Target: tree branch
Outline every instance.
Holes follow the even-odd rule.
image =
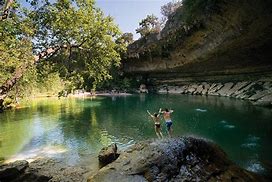
[[[10,11],[11,4],[13,3],[13,0],[7,0],[3,9],[3,13],[0,17],[0,21],[1,21],[8,18],[9,11]]]
[[[27,69],[29,66],[29,64],[25,64],[20,67],[16,69],[14,75],[3,84],[0,88],[0,100],[3,100],[7,95],[7,94],[13,87],[17,82],[23,75],[23,74]],[[84,49],[80,46],[87,40],[85,40],[79,45],[57,45],[53,47],[48,48],[45,50],[36,55],[33,56],[33,62],[30,64],[34,64],[40,61],[41,59],[48,58],[48,56],[55,54],[58,51],[62,49],[73,48],[75,48]]]

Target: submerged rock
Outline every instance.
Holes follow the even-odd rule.
[[[191,137],[181,137],[183,138],[158,140],[153,141],[149,140],[136,144],[121,154],[117,160],[101,169],[98,173],[88,179],[88,181],[120,181],[118,182],[127,181],[196,181],[263,181],[263,179],[255,174],[241,168],[236,165],[227,158],[227,156],[223,150],[213,143],[202,139],[198,139]]]

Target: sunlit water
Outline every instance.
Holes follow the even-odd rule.
[[[34,159],[38,157],[50,157],[58,159],[70,165],[79,165],[85,162],[94,162],[94,158],[102,147],[110,144],[114,142],[118,144],[119,148],[124,149],[138,141],[152,138],[156,138],[153,124],[146,112],[148,108],[152,113],[161,108],[169,107],[175,111],[172,116],[173,122],[174,136],[193,135],[209,139],[221,146],[233,161],[246,169],[260,173],[267,173],[269,167],[272,161],[272,114],[271,109],[252,106],[251,104],[243,101],[228,98],[176,95],[133,95],[124,97],[103,97],[79,99],[41,99],[28,103],[28,107],[6,112],[0,114],[0,160],[8,162],[19,159]],[[166,128],[163,124],[163,132],[166,137]]]

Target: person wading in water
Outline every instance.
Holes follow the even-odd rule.
[[[147,109],[147,112],[150,116],[154,122],[155,126],[155,130],[156,134],[158,137],[159,138],[163,138],[162,131],[161,133],[161,129],[160,116],[159,118],[160,114],[156,113],[155,113],[152,115]]]
[[[172,137],[173,130],[172,127],[172,123],[173,125],[171,118],[171,116],[170,116],[173,111],[174,110],[170,110],[166,108],[165,109],[163,112],[160,107],[159,113],[162,113],[165,121],[166,123],[167,128],[167,132],[170,138],[171,137]]]

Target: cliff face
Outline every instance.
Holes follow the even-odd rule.
[[[136,41],[128,47],[128,54],[123,60],[123,69],[126,74],[139,75],[153,79],[155,84],[167,83],[168,84],[182,85],[191,82],[204,82],[253,81],[257,80],[268,81],[272,81],[272,4],[270,0],[264,0],[248,1],[244,0],[236,1],[226,1],[222,0],[217,4],[216,11],[212,12],[206,13],[203,19],[186,23],[182,20],[184,10],[183,7],[179,8],[175,14],[168,20],[165,27],[160,34],[154,34]]]

